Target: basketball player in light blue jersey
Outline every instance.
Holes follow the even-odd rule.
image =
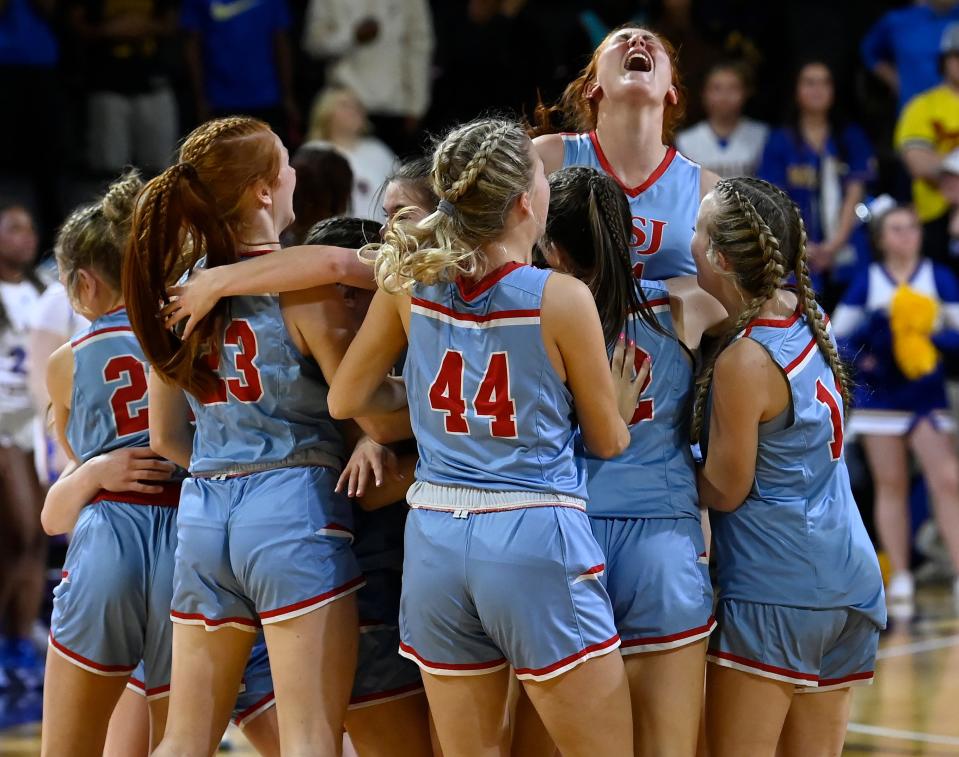
[[[630,687],[636,754],[695,755],[702,708],[706,639],[714,628],[712,592],[688,432],[688,418],[693,388],[693,357],[704,331],[722,322],[727,316],[720,303],[700,289],[692,277],[675,278],[664,283],[634,280],[628,260],[629,205],[611,178],[590,168],[569,168],[553,174],[544,250],[551,265],[574,275],[589,284],[597,303],[609,350],[623,330],[636,342],[637,362],[649,360],[650,373],[630,424],[631,442],[623,454],[606,461],[579,449],[588,469],[588,513],[594,535],[606,555],[603,581],[610,595]]]
[[[643,28],[627,25],[610,33],[593,54],[592,59],[576,80],[569,84],[557,106],[537,108],[536,145],[548,173],[570,166],[586,166],[601,170],[613,178],[629,199],[632,220],[631,249],[634,277],[655,280],[696,273],[690,245],[699,202],[719,178],[681,155],[672,144],[676,129],[684,116],[685,96],[680,79],[676,53],[669,41]],[[558,128],[573,130],[566,133],[547,133]]]
[[[707,361],[698,380],[691,433],[706,454],[699,476],[700,503],[713,509],[713,542],[719,582],[718,629],[710,639],[706,697],[706,731],[712,756],[840,754],[848,720],[852,686],[872,680],[879,633],[886,620],[880,567],[852,495],[843,452],[843,426],[847,397],[847,376],[812,290],[805,255],[805,233],[799,210],[780,189],[757,179],[722,180],[702,203],[693,244],[702,287],[716,297],[735,320],[716,358]],[[797,291],[782,287],[788,275],[796,276]]]
[[[280,233],[293,219],[291,199],[296,177],[281,142],[265,123],[244,116],[205,123],[186,138],[178,162],[146,186],[134,220],[130,255],[124,268],[124,285],[131,321],[151,365],[151,436],[158,451],[192,470],[181,499],[172,609],[174,669],[167,731],[155,755],[209,753],[226,722],[257,630],[262,626],[269,651],[276,695],[277,716],[284,752],[338,754],[356,659],[357,621],[355,593],[363,579],[350,549],[352,522],[349,502],[333,491],[342,461],[342,440],[325,407],[327,359],[336,360],[340,331],[324,327],[322,294],[311,290],[295,298],[262,295],[226,301],[185,340],[176,340],[156,317],[156,305],[185,264],[213,266],[273,253]],[[189,238],[184,250],[179,247],[180,234]],[[195,435],[189,421],[191,410],[196,420]]]
[[[99,755],[103,748],[110,716],[134,667],[144,659],[148,685],[160,691],[169,687],[171,638],[169,618],[179,483],[171,480],[176,466],[158,459],[149,448],[146,369],[141,351],[128,322],[119,285],[121,258],[135,196],[143,184],[134,172],[115,183],[103,199],[74,212],[59,232],[56,251],[62,279],[76,308],[93,323],[52,354],[46,375],[58,436],[78,469],[55,486],[42,514],[43,526],[51,534],[74,530],[59,584],[55,590],[46,675],[42,744],[43,754]],[[162,734],[166,716],[166,699],[157,699],[151,713],[154,741]],[[64,502],[63,489],[71,490],[72,501]],[[100,456],[124,449],[127,455]]]
[[[442,749],[447,754],[508,754],[506,703],[511,664],[559,748],[566,754],[632,755],[628,691],[609,599],[599,579],[604,558],[591,533],[585,511],[585,469],[575,460],[573,404],[587,445],[600,456],[617,455],[629,441],[625,420],[633,414],[644,372],[633,381],[633,351],[620,342],[611,372],[595,307],[587,287],[574,279],[529,267],[532,247],[543,231],[550,193],[541,162],[518,124],[484,119],[453,129],[434,150],[432,184],[440,200],[437,210],[415,225],[399,216],[388,224],[383,245],[373,245],[380,289],[330,388],[330,410],[337,418],[391,411],[408,403],[419,451],[416,481],[410,490],[400,622],[402,654],[419,663]],[[408,345],[404,384],[388,378],[389,369]]]

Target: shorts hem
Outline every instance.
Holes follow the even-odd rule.
[[[620,651],[623,656],[676,649],[695,643],[709,637],[717,626],[717,621],[711,615],[706,624],[701,626],[677,633],[658,637],[650,637],[634,639],[623,639]]]
[[[356,710],[375,706],[402,699],[419,694],[425,691],[424,685],[420,682],[389,690],[363,695],[351,698],[350,702],[348,706],[348,710]]]
[[[171,610],[170,615],[171,622],[188,625],[204,626],[206,631],[213,632],[225,627],[229,627],[251,633],[257,633],[261,624],[252,619],[240,617],[229,617],[220,619],[210,618],[198,613],[187,613]]]
[[[231,719],[235,725],[242,729],[255,719],[270,709],[275,706],[275,693],[271,691],[258,701]]]
[[[805,686],[795,693],[808,694],[812,694],[838,690],[846,688],[872,685],[874,678],[874,671],[855,674],[837,679],[821,679],[817,686]]]
[[[446,663],[430,661],[420,656],[413,647],[401,642],[398,651],[400,655],[414,662],[423,670],[433,675],[444,676],[477,676],[496,672],[508,666],[508,661],[504,658],[485,662],[473,663]]]
[[[514,672],[517,678],[521,680],[531,680],[541,682],[554,678],[567,672],[581,664],[593,658],[602,656],[614,651],[620,647],[621,641],[617,634],[605,641],[588,646],[576,653],[545,667],[536,669],[524,668],[516,668]]]
[[[105,677],[128,677],[137,668],[134,666],[104,665],[91,660],[71,650],[62,644],[56,641],[51,633],[49,637],[49,645],[55,653],[68,662],[88,672]]]
[[[148,702],[157,700],[163,698],[168,698],[170,695],[170,684],[150,689],[146,689],[145,683],[131,676],[130,680],[126,683],[126,688],[141,696],[145,697]]]
[[[329,591],[305,600],[259,614],[260,622],[265,625],[286,621],[312,612],[343,597],[355,592],[367,584],[365,578],[362,574],[350,581]]]
[[[817,675],[804,673],[774,666],[717,650],[710,650],[707,654],[707,661],[720,666],[802,687],[817,687],[819,680]]]

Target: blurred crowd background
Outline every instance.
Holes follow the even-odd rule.
[[[0,290],[48,257],[56,229],[71,208],[90,199],[128,164],[151,176],[172,162],[180,138],[211,116],[242,113],[266,119],[287,144],[298,172],[294,241],[316,220],[345,213],[382,219],[378,190],[398,158],[422,151],[430,134],[488,112],[531,118],[537,101],[554,101],[610,30],[627,21],[649,26],[677,47],[687,98],[685,125],[675,141],[685,155],[724,176],[755,174],[785,188],[802,208],[809,233],[809,254],[821,299],[829,310],[845,298],[853,309],[867,306],[862,292],[849,299],[848,289],[878,256],[866,219],[880,194],[912,206],[922,233],[885,240],[895,265],[918,267],[919,250],[946,270],[959,271],[959,27],[959,1],[892,2],[885,0],[384,0],[0,0],[0,198]],[[959,461],[919,457],[923,476],[912,477],[903,436],[894,450],[868,461],[856,444],[847,448],[861,506],[870,523],[875,480],[879,503],[893,515],[886,532],[916,531],[927,519],[927,484],[941,503],[959,513]],[[73,326],[61,292],[59,310],[4,299],[0,329],[32,329],[48,340],[46,353],[68,337]],[[0,671],[31,669],[21,611],[17,628],[0,628]],[[932,574],[952,575],[953,567],[934,529],[917,541]],[[959,288],[938,274],[939,298],[959,308]],[[43,371],[39,355],[27,363],[12,354],[4,371]],[[0,548],[7,556],[46,548],[25,542]],[[37,408],[43,408],[43,376],[32,375]],[[30,439],[0,439],[0,446],[31,447]],[[36,497],[36,483],[19,483],[25,496]]]

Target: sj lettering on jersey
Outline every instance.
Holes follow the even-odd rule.
[[[665,229],[669,222],[652,219],[648,219],[633,215],[632,222],[632,236],[631,245],[634,252],[639,254],[648,255],[654,254],[660,250],[662,243]]]

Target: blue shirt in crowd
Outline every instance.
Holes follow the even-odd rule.
[[[867,33],[861,44],[861,53],[864,63],[870,70],[883,61],[894,64],[899,76],[899,111],[914,96],[938,84],[941,78],[938,69],[938,51],[944,30],[951,23],[959,21],[959,5],[943,11],[938,11],[926,5],[917,4],[889,11],[880,18]]]
[[[0,11],[0,65],[13,65],[47,67],[55,66],[58,59],[58,44],[50,26],[34,7],[32,0],[8,0],[5,10]]]
[[[287,30],[291,24],[286,0],[183,0],[181,22],[184,29],[198,33],[201,38],[204,72],[205,97],[213,111],[227,111],[275,107],[281,103],[281,93],[275,53],[274,38],[276,32]]]
[[[875,176],[875,158],[868,138],[862,129],[854,125],[848,125],[837,135],[829,135],[822,154],[805,142],[793,127],[777,128],[770,133],[757,174],[761,178],[778,186],[787,192],[801,209],[809,240],[816,243],[825,241],[829,236],[828,232],[836,223],[848,183],[852,181],[870,182]],[[856,270],[867,264],[870,258],[867,237],[861,225],[853,233],[850,239],[853,256],[836,256],[833,276],[840,281],[848,281]]]

